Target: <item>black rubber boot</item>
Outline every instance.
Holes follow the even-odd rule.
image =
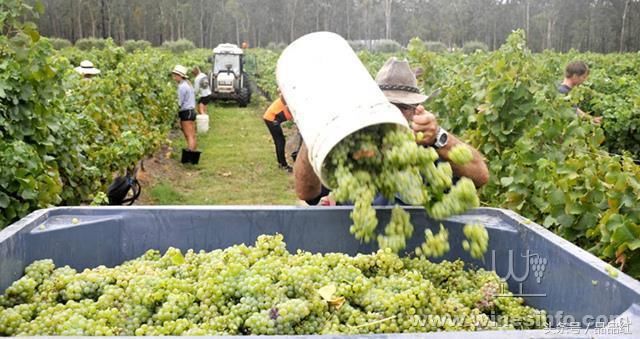
[[[187,163],[191,162],[190,159],[190,154],[191,152],[186,149],[182,149],[181,163]]]
[[[197,165],[199,162],[200,157],[201,153],[200,151],[190,151],[190,162],[195,165]]]

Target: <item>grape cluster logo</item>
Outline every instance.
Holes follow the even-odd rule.
[[[541,258],[538,254],[534,254],[529,258],[529,262],[535,278],[536,278],[537,283],[541,283],[547,264],[547,258]]]
[[[527,250],[519,255],[514,255],[513,250],[508,250],[508,263],[506,275],[501,277],[506,281],[511,281],[517,284],[518,292],[513,294],[514,296],[525,297],[545,297],[547,293],[524,293],[524,284],[530,277],[534,277],[537,284],[541,283],[545,273],[548,272],[547,267],[549,263],[547,258],[537,253],[533,253]],[[497,272],[496,257],[495,251],[492,251],[492,270]],[[523,270],[516,270],[517,267],[524,268]],[[516,271],[522,272],[520,275],[516,274]]]

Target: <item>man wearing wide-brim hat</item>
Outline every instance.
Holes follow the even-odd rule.
[[[100,69],[95,68],[93,63],[91,61],[87,60],[83,60],[78,67],[75,68],[75,71],[82,75],[84,78],[88,78],[92,77],[101,73]]]
[[[457,165],[449,160],[449,151],[457,145],[464,144],[459,138],[440,127],[434,114],[425,110],[421,104],[429,98],[417,86],[417,81],[415,75],[406,60],[399,60],[394,57],[387,61],[379,71],[376,77],[376,82],[389,101],[397,107],[408,121],[415,134],[420,133],[424,136],[416,142],[422,146],[435,148],[441,161],[449,161],[455,177],[467,177],[473,181],[476,187],[480,187],[488,183],[489,173],[484,158],[476,149],[468,145],[473,155],[473,160],[465,165]],[[315,173],[308,159],[307,149],[304,145],[300,151],[294,166],[295,188],[298,197],[311,205],[323,202],[324,196],[328,195],[329,190],[322,185],[320,180]]]
[[[486,184],[489,178],[489,173],[483,156],[474,148],[467,144],[473,155],[473,160],[465,165],[457,165],[450,161],[448,154],[451,149],[457,145],[464,144],[459,138],[440,127],[434,114],[425,110],[421,104],[428,99],[417,86],[417,81],[414,73],[406,60],[402,60],[392,57],[385,63],[376,76],[376,81],[384,94],[391,103],[398,107],[410,124],[415,133],[422,132],[424,136],[422,140],[416,142],[426,147],[434,147],[442,160],[449,161],[456,177],[466,177],[472,180],[478,188]]]

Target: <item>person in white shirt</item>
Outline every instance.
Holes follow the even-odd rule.
[[[192,73],[194,77],[194,88],[197,100],[197,110],[199,114],[207,114],[207,106],[212,100],[211,96],[212,92],[207,74],[202,72],[198,66],[192,68]]]

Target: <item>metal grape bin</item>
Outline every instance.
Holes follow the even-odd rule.
[[[211,250],[243,243],[252,246],[258,235],[282,233],[289,251],[300,249],[316,252],[370,253],[376,249],[374,244],[362,244],[349,234],[350,207],[237,206],[163,206],[159,207],[61,207],[36,211],[0,232],[0,292],[22,276],[25,267],[37,259],[52,258],[58,267],[68,265],[78,270],[103,265],[110,267],[139,256],[149,249],[164,251],[171,246],[186,250]],[[481,267],[494,270],[507,281],[511,292],[522,295],[528,305],[545,310],[553,327],[547,330],[517,331],[446,332],[355,336],[298,336],[304,338],[551,338],[563,337],[580,338],[606,337],[612,334],[640,338],[640,282],[621,272],[615,279],[606,272],[606,263],[538,225],[508,210],[480,208],[442,222],[449,231],[451,250],[443,259],[450,260],[461,258],[470,267]],[[489,249],[483,261],[472,259],[462,248],[463,226],[469,222],[482,223],[488,228],[490,238]],[[422,242],[425,227],[438,232],[441,222],[428,219],[422,208],[407,208],[416,229],[406,248],[413,249]],[[376,211],[382,226],[389,221],[391,208],[379,207]]]

